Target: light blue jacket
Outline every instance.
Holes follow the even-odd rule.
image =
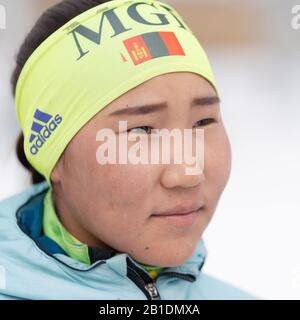
[[[48,188],[48,184],[44,182],[30,187],[23,192],[0,202],[0,299],[65,299],[118,300],[169,299],[173,300],[180,299],[255,299],[254,297],[232,286],[203,273],[202,268],[205,260],[206,250],[202,239],[198,244],[194,253],[182,266],[167,268],[154,282],[148,274],[138,263],[125,253],[113,256],[107,259],[100,259],[89,266],[71,258],[53,241],[42,234],[43,197]]]

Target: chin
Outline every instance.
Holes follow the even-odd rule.
[[[168,252],[163,252],[161,251],[158,256],[153,257],[149,256],[144,258],[145,259],[140,259],[141,263],[150,265],[154,266],[167,267],[175,267],[179,266],[183,264],[192,256],[193,252],[193,250],[188,250],[180,252],[176,251],[168,250]]]
[[[189,252],[189,254],[183,254],[179,256],[174,256],[169,259],[164,259],[159,265],[163,266],[164,267],[176,267],[181,265],[185,263],[191,256],[193,252]]]

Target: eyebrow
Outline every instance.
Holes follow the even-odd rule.
[[[129,107],[112,112],[109,116],[132,115],[143,115],[151,113],[158,112],[167,108],[168,106],[166,102],[162,102],[162,103],[153,104],[138,106],[133,107]],[[191,105],[192,108],[202,106],[208,106],[217,104],[221,102],[220,98],[217,96],[208,96],[206,97],[198,97],[193,99]]]

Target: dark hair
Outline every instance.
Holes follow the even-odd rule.
[[[36,48],[47,38],[54,32],[73,18],[87,10],[103,3],[108,2],[112,0],[64,0],[45,11],[37,21],[30,32],[27,35],[16,56],[16,65],[11,77],[11,83],[13,95],[15,96],[16,86],[19,76],[24,65]],[[46,179],[41,175],[31,166],[26,157],[24,151],[24,138],[22,133],[20,133],[17,140],[16,147],[16,151],[18,159],[25,168],[30,171],[32,183],[35,184],[43,181]]]

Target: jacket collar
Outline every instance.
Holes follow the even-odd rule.
[[[70,258],[64,250],[55,242],[50,238],[44,235],[42,227],[43,207],[44,198],[48,190],[49,186],[44,181],[41,185],[45,186],[41,191],[37,192],[28,199],[26,203],[21,206],[17,211],[17,222],[22,231],[30,237],[44,252],[58,260],[64,264],[74,269],[87,271],[104,262],[113,270],[123,276],[126,276],[127,270],[127,259],[130,259],[135,265],[143,270],[142,266],[126,253],[115,255],[113,250],[106,250],[89,247],[89,251],[93,257],[93,262],[90,266]],[[176,267],[167,267],[164,272],[173,272],[183,274],[189,274],[197,277],[199,274],[204,264],[207,252],[203,239],[200,239],[191,257],[181,265]]]

